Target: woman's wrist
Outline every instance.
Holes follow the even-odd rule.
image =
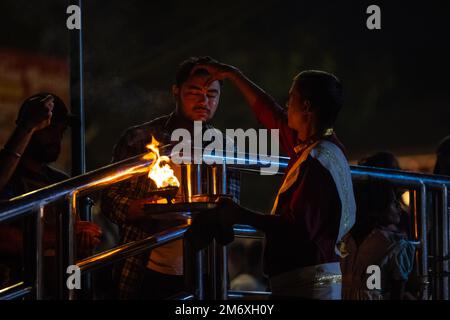
[[[226,78],[234,82],[236,81],[243,76],[241,71],[237,68],[233,66],[229,66],[229,70],[226,73]]]

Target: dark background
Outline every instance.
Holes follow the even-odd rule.
[[[343,82],[346,94],[345,105],[337,125],[337,131],[353,160],[376,150],[389,150],[398,155],[432,154],[439,140],[450,133],[450,94],[448,73],[450,69],[449,22],[449,1],[410,2],[406,1],[195,1],[138,1],[84,0],[85,70],[85,103],[87,123],[87,165],[89,171],[110,162],[112,147],[126,127],[150,120],[173,109],[170,89],[178,63],[191,55],[209,55],[224,62],[236,65],[281,103],[285,102],[292,78],[303,69],[321,69],[335,73]],[[70,1],[2,0],[0,4],[0,47],[64,58],[69,56],[69,32],[66,28],[66,8]],[[230,84],[226,83],[214,124],[220,128],[249,128],[258,126],[240,95]],[[256,176],[244,181],[244,200],[254,207],[266,208],[273,196],[267,189],[276,179]],[[366,29],[366,7],[374,3],[381,7],[382,30]]]

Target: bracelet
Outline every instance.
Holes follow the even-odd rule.
[[[19,159],[20,159],[22,155],[18,153],[8,149],[4,147],[2,150],[13,156],[14,156]]]

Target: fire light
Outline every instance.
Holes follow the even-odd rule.
[[[180,183],[175,175],[173,170],[170,166],[170,158],[167,156],[160,156],[158,145],[159,147],[160,143],[152,136],[152,142],[146,146],[151,152],[150,152],[144,156],[144,159],[153,161],[149,168],[148,177],[155,182],[157,188],[174,187],[179,187]]]

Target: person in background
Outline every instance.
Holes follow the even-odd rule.
[[[27,98],[20,108],[16,122],[16,126],[10,137],[0,152],[0,199],[4,201],[53,184],[68,179],[68,175],[50,166],[60,155],[63,135],[71,121],[71,117],[63,101],[56,95],[49,93],[40,93]],[[11,285],[23,280],[24,237],[25,223],[26,218],[20,218],[0,224],[0,286],[6,286]],[[66,203],[62,201],[46,205],[44,216],[44,231],[43,236],[44,258],[44,284],[46,298],[55,298],[56,235],[57,222],[59,214],[66,210]],[[75,226],[75,230],[77,242],[76,247],[78,257],[83,257],[89,254],[100,241],[101,231],[97,224],[77,219]]]
[[[416,247],[414,243],[408,241],[406,235],[399,230],[398,226],[402,212],[402,208],[398,200],[394,187],[389,182],[373,180],[355,184],[355,196],[357,207],[356,223],[348,234],[344,236],[341,251],[342,289],[342,299],[347,300],[369,300],[404,299],[405,285],[413,268]],[[368,287],[368,280],[372,273],[366,272],[370,266],[375,266],[380,269],[379,287]]]
[[[358,161],[358,165],[362,166],[375,167],[389,169],[397,170],[401,170],[399,163],[397,159],[393,153],[384,151],[380,151],[373,154]]]
[[[440,142],[436,152],[437,157],[435,166],[433,172],[434,174],[445,175],[450,176],[450,136],[447,136]]]

